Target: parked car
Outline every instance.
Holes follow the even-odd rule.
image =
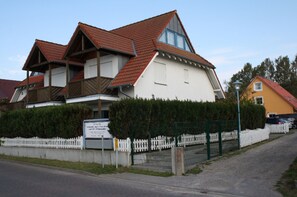
[[[280,121],[283,121],[284,123],[288,123],[289,127],[289,129],[292,129],[292,125],[293,125],[291,121],[289,119],[281,118],[280,117]]]
[[[283,119],[275,117],[268,117],[270,118],[266,118],[266,123],[269,124],[284,124],[285,122]]]

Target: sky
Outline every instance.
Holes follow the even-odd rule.
[[[292,62],[297,53],[297,27],[296,23],[297,15],[297,0],[171,0],[83,0],[53,0],[49,1],[31,0],[10,0],[1,2],[0,13],[0,79],[23,80],[26,76],[26,72],[21,69],[36,39],[44,40],[67,45],[79,21],[104,29],[109,30],[142,20],[171,11],[176,10],[190,39],[197,53],[215,65],[217,74],[222,85],[241,69],[248,62],[255,66],[259,65],[266,57],[274,60],[280,56],[288,56]]]

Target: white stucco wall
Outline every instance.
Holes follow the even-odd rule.
[[[205,70],[197,67],[187,65],[181,62],[172,61],[164,58],[156,57],[151,63],[140,77],[137,82],[134,88],[134,97],[148,98],[151,99],[154,95],[154,98],[186,100],[199,101],[215,101],[215,96],[213,88]]]
[[[26,89],[22,89],[18,88],[16,89],[15,90],[15,91],[10,101],[11,102],[17,102],[22,100],[27,94],[27,93]]]
[[[119,70],[121,65],[119,63],[119,57],[115,55],[108,55],[106,56],[100,57],[100,73],[102,77],[114,78],[117,74]],[[96,77],[97,75],[97,59],[95,58],[93,59],[87,60],[84,66],[84,79]]]
[[[52,86],[61,87],[65,87],[66,85],[66,68],[64,67],[58,67],[60,68],[55,68],[51,70],[52,74],[52,82],[51,80]],[[44,85],[45,87],[49,86],[49,72],[48,69],[45,73],[44,78]]]

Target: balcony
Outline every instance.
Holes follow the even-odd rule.
[[[35,103],[51,101],[60,101],[62,100],[62,96],[58,94],[63,88],[61,87],[53,87],[53,85],[50,89],[50,87],[46,87],[30,90],[29,89],[28,102],[31,103]]]
[[[73,98],[78,97],[91,95],[98,94],[97,85],[97,78],[95,77],[96,78],[91,78],[77,81],[71,82],[69,84],[69,98]],[[107,89],[107,88],[113,79],[111,78],[100,77],[102,78],[100,80],[101,84],[101,88],[100,93],[114,95],[116,94],[116,91]]]

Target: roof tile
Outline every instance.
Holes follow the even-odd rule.
[[[277,83],[260,76],[255,77],[257,78],[263,82],[268,86],[280,96],[287,102],[296,110],[297,110],[297,99],[290,93],[285,89],[282,87]]]
[[[15,87],[21,82],[19,81],[12,80],[0,79],[0,99],[8,99],[10,100],[14,92]]]

